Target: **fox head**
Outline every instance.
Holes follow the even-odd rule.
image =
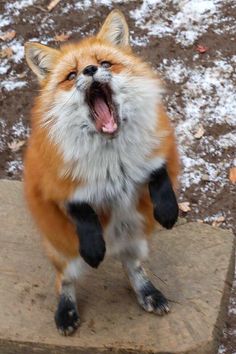
[[[129,31],[127,23],[122,13],[114,9],[108,16],[97,35],[80,41],[64,43],[58,50],[38,43],[29,42],[25,44],[26,59],[30,67],[37,76],[42,90],[40,95],[38,108],[41,112],[41,124],[46,126],[52,139],[62,147],[65,158],[70,159],[73,154],[75,158],[78,144],[91,144],[95,141],[104,142],[119,139],[125,136],[129,139],[129,134],[133,134],[138,130],[153,130],[156,123],[156,110],[160,95],[160,86],[157,76],[149,66],[133,54],[129,41]]]

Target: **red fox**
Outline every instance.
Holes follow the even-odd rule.
[[[26,59],[29,66],[38,77],[41,89],[32,111],[32,132],[29,140],[24,163],[24,181],[26,198],[32,214],[42,234],[47,253],[56,270],[59,301],[55,316],[55,323],[60,333],[66,335],[73,333],[80,323],[76,300],[75,283],[84,271],[98,267],[103,260],[106,252],[120,258],[140,305],[147,311],[162,315],[169,311],[168,301],[160,291],[156,289],[146,274],[141,264],[142,259],[147,255],[147,236],[152,233],[156,221],[169,230],[178,218],[178,206],[174,192],[179,172],[179,159],[173,130],[161,102],[162,88],[157,75],[150,67],[133,53],[129,43],[129,32],[127,23],[122,13],[118,10],[113,10],[108,16],[97,35],[77,42],[67,42],[57,50],[38,43],[29,42],[25,44]]]

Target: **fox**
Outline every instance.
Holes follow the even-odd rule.
[[[107,17],[96,35],[78,40],[64,42],[58,49],[34,42],[26,42],[25,47],[26,61],[38,79],[40,91],[34,102],[31,114],[31,130],[24,158],[24,190],[29,209],[40,231],[47,256],[55,268],[58,303],[54,318],[59,333],[66,336],[73,334],[80,324],[80,318],[76,297],[76,285],[83,274],[97,268],[107,255],[118,258],[121,262],[126,275],[141,307],[148,312],[163,315],[170,311],[168,300],[153,284],[142,265],[142,261],[148,256],[148,239],[153,232],[157,222],[167,229],[171,229],[178,219],[177,191],[180,168],[178,149],[174,130],[162,102],[163,86],[156,71],[144,60],[135,54],[131,47],[128,23],[120,10],[114,9]]]

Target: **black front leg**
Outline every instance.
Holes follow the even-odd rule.
[[[97,268],[100,263],[104,258],[106,249],[105,244],[103,237],[103,233],[102,228],[97,215],[93,209],[86,203],[69,203],[67,206],[67,211],[70,216],[75,223],[79,239],[80,247],[80,253],[83,259],[92,267]]]
[[[151,198],[154,208],[154,216],[157,221],[164,227],[168,229],[171,229],[177,220],[179,210],[177,201],[165,166],[164,166],[159,169],[155,170],[151,175],[149,186],[149,190]]]

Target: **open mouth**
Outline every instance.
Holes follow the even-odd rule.
[[[94,121],[97,130],[103,133],[113,135],[118,129],[118,122],[116,110],[112,100],[112,93],[110,87],[106,84],[102,84],[98,82],[93,82],[86,93],[86,100],[89,106],[91,115]]]

